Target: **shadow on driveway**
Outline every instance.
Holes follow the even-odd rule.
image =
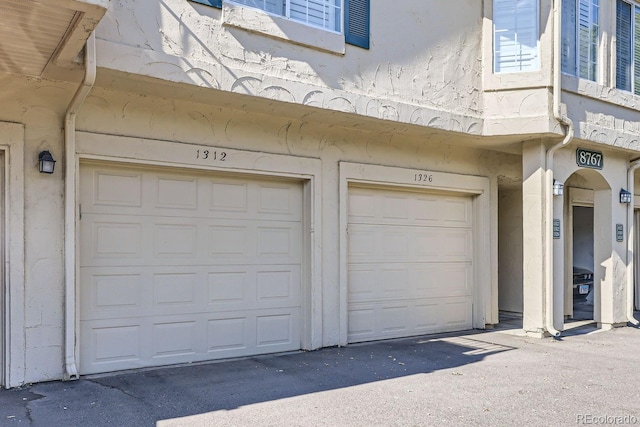
[[[514,349],[483,340],[482,333],[472,331],[463,336],[459,333],[402,339],[322,349],[315,351],[263,356],[226,361],[90,377],[85,377],[78,381],[42,383],[11,390],[0,390],[0,425],[10,425],[25,422],[32,426],[49,425],[155,425],[157,421],[221,410],[230,410],[247,405],[418,374],[424,374],[478,362],[489,355]]]

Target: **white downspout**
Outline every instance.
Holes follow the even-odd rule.
[[[545,320],[547,332],[556,338],[561,332],[555,329],[553,318],[554,307],[553,284],[553,196],[552,192],[553,184],[553,166],[554,152],[570,143],[573,138],[574,130],[572,121],[561,113],[560,100],[561,92],[561,0],[554,0],[553,53],[553,113],[556,120],[565,127],[565,137],[561,142],[552,146],[546,151],[545,166],[545,186],[544,190],[545,218],[545,245]]]
[[[86,43],[84,56],[85,74],[83,82],[77,90],[66,111],[64,126],[65,176],[64,191],[65,221],[64,252],[65,292],[65,363],[64,380],[79,379],[76,361],[76,227],[76,176],[77,170],[75,154],[76,153],[75,136],[76,116],[79,109],[94,85],[96,77],[96,61],[95,34],[92,32]]]
[[[635,228],[634,219],[634,175],[635,171],[640,165],[640,159],[637,159],[629,163],[627,178],[627,188],[631,195],[631,202],[627,206],[627,223],[628,227],[627,248],[627,318],[628,322],[634,325],[638,325],[640,323],[634,316],[634,245],[635,239],[634,226]]]

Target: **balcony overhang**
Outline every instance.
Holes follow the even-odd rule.
[[[87,39],[105,14],[110,0],[1,0],[0,5],[0,72],[39,77],[65,79],[65,71],[80,68],[78,57]]]

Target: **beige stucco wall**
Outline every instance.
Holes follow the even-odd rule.
[[[480,134],[481,84],[482,3],[475,0],[460,0],[448,7],[442,7],[442,2],[413,0],[396,3],[380,2],[371,8],[371,48],[367,50],[347,45],[344,54],[329,53],[316,49],[223,24],[222,10],[183,0],[171,0],[155,3],[126,0],[112,3],[96,32],[98,40],[98,65],[105,68],[199,86],[340,111],[354,112],[360,115]]]
[[[15,322],[24,326],[24,342],[29,351],[21,350],[23,361],[14,360],[16,368],[26,367],[26,381],[43,380],[59,378],[62,367],[61,350],[63,318],[62,307],[63,289],[62,238],[63,216],[62,175],[59,161],[56,174],[52,176],[40,174],[37,168],[37,156],[40,151],[49,149],[58,161],[62,159],[62,126],[65,109],[75,89],[75,85],[41,81],[29,78],[4,76],[0,76],[0,121],[24,124],[24,166],[15,172],[24,175],[24,283],[11,283],[15,293],[24,295],[24,307],[11,306],[12,313],[20,317],[23,322]],[[16,340],[17,346],[23,340]]]
[[[499,310],[522,313],[523,309],[523,276],[522,252],[523,224],[522,209],[523,201],[521,188],[499,190],[498,207],[498,263],[499,267],[498,284]]]

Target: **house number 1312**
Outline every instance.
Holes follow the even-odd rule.
[[[226,156],[227,156],[226,152],[222,152],[206,150],[199,150],[199,148],[196,152],[196,159],[201,159],[217,161],[226,161]]]

